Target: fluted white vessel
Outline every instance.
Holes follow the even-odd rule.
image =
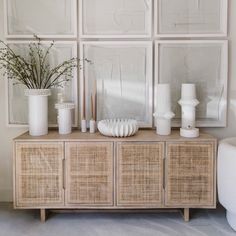
[[[100,133],[106,136],[121,137],[126,137],[135,135],[139,129],[137,121],[132,119],[110,119],[106,120],[103,120],[98,122],[98,129]]]
[[[170,85],[168,84],[157,84],[156,87],[156,98],[157,98],[156,102],[156,106],[154,115],[156,124],[156,131],[158,135],[170,135],[171,131],[171,120],[175,115],[171,110],[171,98]]]
[[[25,90],[25,95],[28,96],[28,110],[29,130],[29,134],[32,136],[40,136],[48,134],[48,98],[51,94],[51,93],[50,89],[29,89]]]
[[[70,134],[72,131],[72,111],[75,107],[75,104],[71,103],[58,103],[54,105],[56,106],[55,107],[58,111],[58,117],[59,134]]]
[[[196,122],[196,107],[199,103],[199,102],[196,97],[196,88],[195,84],[182,84],[181,94],[181,98],[178,103],[181,107],[181,115],[182,113],[181,121],[182,125],[181,123],[180,135],[184,137],[194,138],[199,136],[199,129],[195,128]]]

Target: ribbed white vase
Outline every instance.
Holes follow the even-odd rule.
[[[51,94],[51,90],[49,89],[28,89],[26,90],[25,91],[25,95],[28,96],[28,111],[29,127],[29,131],[30,135],[35,136],[40,136],[48,134],[48,98]]]
[[[57,117],[59,129],[59,134],[70,134],[72,131],[72,111],[75,107],[75,104],[71,103],[59,103],[55,104],[55,107],[58,111],[58,117]]]
[[[156,87],[156,106],[154,115],[156,123],[156,131],[158,135],[170,135],[171,131],[171,120],[175,115],[171,110],[171,98],[170,85],[168,84],[157,84]]]

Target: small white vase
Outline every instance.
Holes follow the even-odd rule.
[[[54,105],[56,106],[55,107],[58,111],[58,120],[59,130],[59,134],[70,134],[72,131],[72,111],[75,107],[76,106],[72,103],[58,103]]]
[[[25,95],[28,96],[28,108],[29,128],[29,134],[33,136],[40,136],[48,134],[48,96],[50,96],[52,92],[48,89],[28,89],[26,90],[25,91]]]
[[[94,120],[90,120],[90,133],[95,133],[96,131],[96,121]]]
[[[154,115],[156,123],[156,133],[159,135],[170,135],[171,133],[171,120],[175,115],[171,110],[171,98],[170,85],[168,84],[157,84],[156,87],[156,96],[157,98],[156,103],[156,107]]]

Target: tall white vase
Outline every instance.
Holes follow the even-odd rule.
[[[29,127],[29,131],[30,135],[35,136],[39,136],[48,134],[48,96],[50,96],[52,92],[48,89],[28,89],[25,91],[25,95],[28,96],[28,111]]]
[[[180,131],[180,135],[183,137],[190,138],[194,138],[199,136],[199,129],[195,128],[196,122],[196,107],[199,103],[199,102],[196,97],[196,88],[195,84],[182,84],[181,96],[181,100],[178,101],[179,105],[181,105],[182,117],[182,123]]]
[[[58,111],[58,120],[59,130],[59,134],[70,134],[72,131],[72,111],[75,107],[75,104],[71,103],[58,103],[54,105],[56,106],[55,107]]]
[[[157,84],[156,87],[156,98],[157,98],[156,102],[156,106],[154,115],[156,122],[156,130],[157,134],[162,135],[170,135],[171,131],[171,120],[175,115],[171,110],[171,98],[170,85],[168,84]]]

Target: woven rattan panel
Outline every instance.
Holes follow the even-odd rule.
[[[83,142],[79,143],[66,143],[66,166],[67,174],[66,195],[68,204],[85,205],[93,206],[100,205],[113,205],[113,143],[109,142]]]
[[[149,206],[161,206],[162,202],[163,184],[163,156],[164,143],[119,143],[117,147],[118,148],[117,167],[117,177],[118,181],[117,192],[118,192],[117,199],[117,204],[120,206],[138,206],[142,207]]]
[[[172,206],[186,205],[193,206],[212,206],[214,202],[214,143],[197,143],[189,142],[187,143],[171,143],[167,144],[167,164],[166,169],[167,173],[166,194],[166,206]]]
[[[17,205],[22,206],[56,204],[63,204],[64,200],[63,193],[63,187],[62,170],[63,166],[62,164],[64,156],[63,147],[63,143],[17,143],[16,146],[16,191]]]

